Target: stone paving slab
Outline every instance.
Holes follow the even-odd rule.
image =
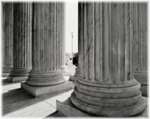
[[[68,98],[73,90],[69,91],[71,89],[64,91],[66,92],[62,91],[55,93],[47,95],[39,96],[35,98],[27,92],[21,89],[19,85],[10,84],[7,88],[4,86],[8,86],[6,85],[2,86],[4,87],[8,90],[4,92],[3,91],[2,98],[2,116],[5,117],[38,117],[42,118],[47,117],[56,112],[56,100],[64,101],[65,100]],[[56,115],[53,116],[57,116],[57,113]],[[11,87],[13,88],[10,88]]]

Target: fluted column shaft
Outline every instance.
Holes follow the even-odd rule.
[[[64,80],[60,69],[61,63],[62,54],[61,53],[61,45],[62,39],[61,37],[62,29],[60,28],[62,23],[61,20],[61,14],[62,10],[61,3],[33,3],[33,36],[32,41],[33,39],[32,46],[32,62],[33,67],[30,73],[29,78],[26,83],[30,85],[42,86],[49,85],[54,85],[59,84],[64,82]]]
[[[133,4],[125,3],[79,3],[79,64],[78,75],[76,75],[76,84],[75,91],[72,93],[71,100],[74,105],[80,109],[86,112],[97,115],[110,116],[128,116],[135,115],[141,112],[145,109],[146,105],[143,101],[140,90],[140,84],[133,78],[132,65],[132,53],[133,31]]]
[[[147,65],[148,67],[147,60],[147,29],[147,4],[145,3],[137,4],[139,3],[134,3],[133,5],[134,15],[133,13],[133,18],[135,22],[133,24],[133,40],[134,38],[133,45],[133,53],[132,58],[133,56],[133,69],[134,77],[140,82],[142,86],[147,86],[148,82],[147,79]],[[147,87],[145,87],[145,90],[147,90]],[[145,91],[143,92],[142,90],[143,94]]]
[[[13,36],[13,68],[8,79],[11,80],[16,77],[23,77],[27,79],[29,71],[31,70],[31,46],[32,28],[32,4],[30,3],[15,3],[13,4],[14,10],[14,19]]]
[[[10,71],[13,66],[13,4],[11,3],[3,3],[3,30],[2,43],[3,51],[2,49],[3,57],[3,73],[10,73]]]
[[[66,45],[65,41],[66,42],[64,34],[65,28],[65,19],[64,21],[65,16],[64,12],[65,8],[65,5],[63,4],[60,5],[61,11],[60,17],[61,17],[59,21],[60,21],[61,26],[60,31],[60,35],[61,39],[60,37],[61,42],[60,40],[61,44],[60,49],[61,55],[60,53],[61,57],[60,55],[61,59],[60,57],[61,62],[60,60],[61,65],[61,69],[63,73],[63,75],[68,75],[68,67],[67,69],[65,58],[66,58],[65,55],[65,46],[66,48],[65,43]]]

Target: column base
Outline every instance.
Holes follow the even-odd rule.
[[[56,85],[48,86],[43,86],[37,87],[39,86],[33,86],[29,85],[26,83],[21,83],[21,88],[30,93],[31,95],[35,97],[38,96],[52,93],[56,93],[60,91],[67,91],[73,89],[72,86],[73,85],[72,82],[66,81],[64,83]]]
[[[80,77],[75,77],[77,78],[76,83],[76,87],[75,87],[70,99],[74,106],[75,106],[79,109],[90,114],[97,115],[97,116],[116,117],[126,117],[136,115],[144,111],[147,105],[142,98],[140,88],[140,84],[134,79],[132,79],[122,83],[122,82],[115,83],[115,84],[111,82],[106,83],[102,81],[103,82],[92,82],[92,83],[88,80],[83,79]]]
[[[58,111],[67,117],[100,117],[100,116],[98,116],[86,113],[77,108],[71,103],[70,98],[69,99],[65,100],[67,101],[61,102],[57,100],[56,105],[58,106],[56,106]],[[143,112],[133,117],[148,117],[147,108],[143,111]],[[146,97],[142,97],[144,101],[144,103],[145,101],[147,105],[147,98]],[[102,117],[104,116],[101,116],[101,118]]]
[[[11,82],[15,82],[26,81],[28,79],[29,71],[32,69],[30,68],[12,68],[12,69],[7,79],[7,80]]]
[[[147,72],[136,72],[134,73],[134,77],[141,85],[141,89],[142,95],[147,97],[148,93],[148,80],[147,76],[148,78],[147,74],[148,76]]]
[[[29,74],[28,81],[27,79],[26,84],[34,86],[51,86],[60,84],[65,82],[65,81],[62,74],[61,70],[47,71],[37,71],[31,70],[31,72]]]

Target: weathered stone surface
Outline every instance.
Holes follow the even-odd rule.
[[[136,115],[144,111],[147,105],[141,96],[140,85],[134,77],[132,67],[132,53],[133,31],[133,22],[134,24],[133,16],[134,12],[132,3],[94,3],[79,3],[79,61],[79,65],[76,71],[74,78],[76,85],[75,89],[70,98],[74,106],[83,111],[87,113],[96,115],[100,116],[121,117],[126,117]]]

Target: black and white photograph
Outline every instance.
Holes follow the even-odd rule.
[[[85,118],[149,118],[149,101],[148,56],[149,43],[148,39],[149,11],[149,1],[70,1],[46,1],[1,1],[1,86],[1,117],[4,118]]]

